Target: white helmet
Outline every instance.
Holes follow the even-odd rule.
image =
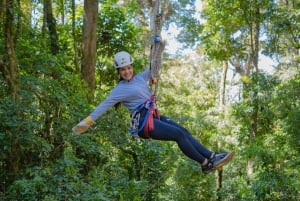
[[[116,52],[114,59],[115,68],[117,68],[117,69],[130,64],[133,64],[133,60],[129,53],[125,51],[121,51],[117,53]]]

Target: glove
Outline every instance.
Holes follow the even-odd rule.
[[[73,133],[77,134],[81,134],[86,131],[87,131],[89,127],[95,124],[95,123],[91,118],[89,115],[88,117],[87,117],[83,120],[77,124],[77,125],[72,128]]]

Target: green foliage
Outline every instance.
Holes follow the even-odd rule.
[[[137,48],[141,47],[141,28],[135,25],[131,17],[133,17],[132,13],[129,6],[121,7],[117,6],[115,2],[106,1],[108,2],[102,4],[99,12],[98,25],[98,29],[97,33],[99,33],[98,39],[98,51],[102,57],[108,56],[112,56],[118,51],[122,50],[126,50],[130,52],[135,50]]]
[[[300,197],[297,189],[300,183],[295,179],[299,177],[299,172],[297,167],[299,164],[299,131],[296,126],[299,125],[299,99],[298,95],[299,77],[286,83],[278,84],[278,81],[270,79],[270,77],[260,74],[254,74],[250,82],[244,85],[244,93],[245,100],[241,103],[235,105],[233,110],[240,125],[239,133],[237,133],[240,146],[243,147],[241,153],[244,159],[254,158],[255,168],[255,177],[250,184],[249,192],[247,193],[251,200],[294,200]],[[258,122],[257,135],[254,142],[250,143],[249,127],[253,113],[258,107]],[[288,185],[293,182],[295,186]]]
[[[144,59],[139,56],[135,57],[135,53],[139,53],[142,49],[144,41],[143,37],[143,33],[146,28],[145,27],[137,26],[134,20],[134,13],[137,8],[135,4],[133,3],[123,6],[122,7],[117,5],[117,1],[105,1],[101,6],[99,13],[98,22],[98,27],[97,34],[98,32],[97,49],[97,67],[96,65],[97,73],[96,78],[99,78],[99,85],[102,86],[114,86],[118,79],[116,71],[114,67],[113,61],[113,57],[116,52],[125,50],[131,53],[134,58],[134,62],[135,70],[139,71],[144,68],[145,64]]]
[[[102,176],[103,182],[107,183],[106,187],[111,195],[113,200],[140,200],[155,199],[169,189],[164,185],[164,181],[168,178],[168,172],[176,156],[170,156],[170,147],[167,145],[161,144],[157,142],[151,142],[140,139],[133,139],[128,132],[128,123],[129,121],[127,112],[123,106],[116,111],[111,110],[102,117],[97,128],[92,132],[97,138],[97,140],[106,151],[109,159],[102,167],[105,174]]]
[[[38,167],[28,168],[26,171],[26,178],[19,179],[15,181],[13,185],[11,185],[8,191],[7,199],[12,200],[74,200],[109,200],[108,197],[100,190],[104,188],[103,187],[96,185],[90,181],[85,179],[79,172],[84,161],[83,159],[78,159],[74,154],[73,148],[66,144],[62,157],[54,162],[53,164],[47,167]]]
[[[233,57],[242,58],[246,58],[249,47],[255,41],[251,41],[250,37],[253,37],[254,27],[253,29],[254,24],[260,24],[261,27],[268,23],[268,19],[273,14],[270,11],[273,5],[272,1],[263,0],[263,1],[252,0],[248,1],[233,1],[225,0],[219,1],[211,0],[207,0],[205,5],[201,14],[203,20],[201,24],[203,28],[200,34],[201,46],[205,48],[206,53],[210,58],[220,60],[218,61],[228,60]],[[263,40],[260,37],[259,40]]]
[[[269,15],[268,22],[266,29],[268,37],[266,39],[264,43],[264,51],[263,53],[268,55],[277,56],[283,55],[284,56],[295,50],[293,49],[299,49],[299,38],[295,37],[300,34],[299,23],[299,16],[298,12],[299,8],[299,2],[291,2],[286,4],[280,3],[272,6],[268,11]]]
[[[272,105],[276,113],[280,119],[279,126],[283,128],[283,133],[290,135],[289,142],[295,149],[300,147],[300,143],[299,135],[300,125],[300,106],[299,102],[300,98],[300,80],[298,75],[293,79],[281,84],[277,87],[276,91]]]
[[[86,86],[76,73],[72,27],[68,19],[65,24],[57,24],[60,52],[56,55],[51,54],[48,45],[48,36],[40,25],[39,15],[28,25],[19,20],[21,31],[17,33],[15,48],[18,60],[20,83],[20,102],[14,102],[7,92],[7,84],[1,73],[0,80],[0,184],[0,200],[41,200],[45,201],[68,200],[166,200],[216,200],[218,195],[224,200],[299,200],[299,167],[300,83],[299,75],[287,81],[282,81],[265,74],[255,74],[241,79],[243,86],[242,101],[232,105],[231,113],[220,114],[216,107],[221,69],[218,64],[205,60],[191,60],[187,57],[169,60],[165,59],[158,97],[158,105],[162,114],[168,115],[187,128],[206,146],[214,150],[234,150],[236,155],[233,161],[223,168],[223,187],[217,191],[215,184],[215,174],[203,175],[199,164],[186,158],[180,151],[176,143],[150,140],[135,139],[128,133],[129,115],[125,108],[111,109],[98,120],[96,125],[84,135],[76,136],[71,133],[71,128],[91,112],[96,105],[105,98],[117,81],[117,75],[112,63],[112,55],[117,51],[123,49],[130,51],[134,56],[136,73],[147,66],[148,58],[140,52],[150,39],[143,36],[148,30],[139,24],[136,12],[141,12],[135,1],[120,6],[114,0],[102,2],[99,17],[98,35],[97,90],[94,105],[88,104]],[[208,55],[222,60],[237,52],[243,54],[244,36],[237,31],[241,29],[243,33],[247,33],[246,19],[250,20],[253,5],[258,2],[264,12],[261,19],[268,19],[273,28],[272,37],[268,38],[269,54],[289,53],[284,42],[279,46],[281,35],[297,33],[297,16],[294,9],[271,8],[267,1],[210,1],[203,14],[208,23],[202,27],[196,19],[192,18],[191,1],[172,2],[174,15],[167,21],[186,26],[185,35],[180,35],[181,39],[187,39],[191,42],[197,41],[200,33]],[[76,45],[80,47],[82,19],[82,6],[78,4],[75,22]],[[252,123],[252,116],[257,112],[257,135],[251,143],[249,133]],[[247,162],[250,157],[254,162],[254,173],[251,179],[247,177]],[[4,37],[0,37],[0,55],[6,55]],[[55,8],[57,13],[63,13],[61,0]],[[0,34],[4,36],[4,23],[0,20]],[[0,56],[0,61],[6,65],[8,61],[5,56]],[[38,2],[32,5],[38,10],[43,5]],[[69,5],[66,5],[66,16],[70,14]],[[30,17],[23,13],[21,17]],[[284,22],[291,21],[289,25]]]

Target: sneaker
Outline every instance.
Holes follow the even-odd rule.
[[[202,167],[202,173],[208,174],[209,173],[215,170],[214,168],[213,170],[213,163],[209,161],[206,165],[200,167]]]
[[[225,165],[230,161],[231,161],[234,155],[234,152],[231,152],[227,153],[216,153],[214,157],[213,158],[209,160],[213,165],[213,169],[219,169],[221,167]]]
[[[208,163],[204,166],[202,166],[202,172],[206,174],[211,172],[217,169],[218,169],[226,164],[233,158],[234,154],[234,152],[231,152],[227,153],[216,153],[214,157],[208,161]]]
[[[225,157],[228,153],[227,152],[221,153],[219,152],[215,152],[215,155],[212,157],[217,157],[221,159]]]

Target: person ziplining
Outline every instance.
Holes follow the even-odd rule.
[[[235,152],[218,153],[210,150],[200,143],[188,130],[165,115],[160,115],[156,103],[156,95],[161,65],[161,58],[164,47],[164,43],[161,39],[160,34],[160,29],[157,28],[159,22],[158,5],[156,4],[155,8],[157,12],[153,14],[156,18],[155,23],[156,27],[152,28],[153,32],[153,38],[150,56],[150,68],[136,75],[133,74],[134,69],[133,67],[134,61],[130,54],[126,51],[117,52],[114,57],[114,64],[120,79],[118,83],[106,99],[102,102],[84,119],[71,129],[76,134],[81,134],[87,131],[91,126],[95,124],[96,120],[101,117],[103,113],[113,106],[121,103],[131,112],[131,124],[130,133],[144,139],[151,139],[165,141],[173,141],[177,143],[180,149],[186,156],[200,164],[203,173],[208,173],[220,168],[232,160]]]
[[[114,63],[120,78],[119,82],[104,101],[99,104],[87,117],[71,129],[75,134],[80,134],[88,130],[89,127],[95,124],[96,120],[105,112],[114,105],[121,103],[132,113],[132,121],[136,123],[131,130],[133,134],[145,139],[152,139],[166,141],[175,141],[181,150],[185,155],[201,164],[203,174],[204,173],[208,173],[221,167],[229,162],[234,157],[234,152],[222,153],[217,153],[208,149],[192,136],[189,131],[166,116],[158,114],[157,107],[151,90],[148,83],[151,73],[150,68],[136,75],[133,74],[133,65],[134,61],[129,53],[125,51],[121,51],[115,54]]]

